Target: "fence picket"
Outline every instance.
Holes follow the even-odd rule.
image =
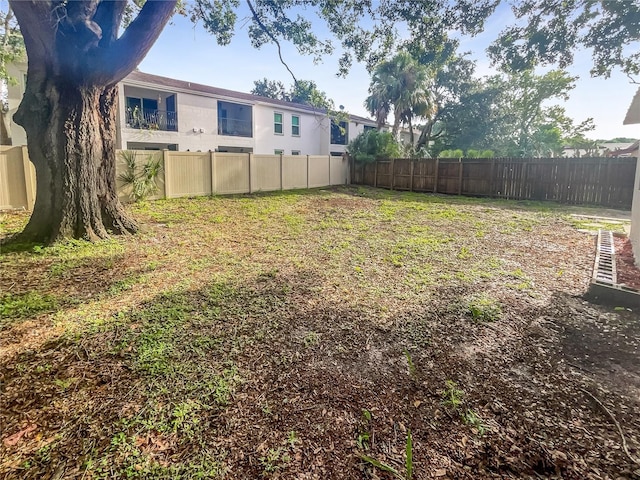
[[[394,159],[375,162],[361,167],[361,179],[354,175],[354,183],[393,189],[489,197],[519,200],[545,200],[576,204],[587,204],[618,208],[631,208],[636,165],[635,157],[620,158],[548,158],[434,159]],[[371,182],[367,181],[366,172],[370,172]]]

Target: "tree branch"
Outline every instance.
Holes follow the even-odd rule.
[[[258,25],[277,46],[279,58],[281,62],[289,72],[293,79],[295,84],[298,83],[297,79],[292,71],[282,57],[281,46],[279,42],[276,38],[271,32],[263,23],[258,16],[250,0],[245,0],[252,14],[253,18]]]
[[[640,85],[640,81],[637,80],[628,73],[626,73],[626,75],[632,85],[633,84]]]
[[[621,439],[622,444],[624,452],[630,461],[635,464],[640,466],[640,460],[632,457],[628,449],[626,438],[618,421],[612,412],[596,397],[588,391],[580,387],[579,390],[586,394],[598,404],[609,416],[616,426]]]
[[[112,44],[117,39],[117,35],[120,24],[121,24],[127,2],[127,0],[112,0],[108,1],[102,1],[99,5],[94,18],[95,22],[102,28],[102,37],[99,46],[105,48]]]
[[[55,41],[55,26],[51,17],[51,2],[33,0],[29,1],[19,0],[9,0],[9,4],[15,15],[20,27],[28,57],[29,69],[53,57],[53,49]]]
[[[98,49],[91,62],[89,70],[93,72],[92,77],[95,81],[105,84],[117,83],[132,71],[146,55],[175,11],[177,0],[147,0],[138,15],[125,31],[123,35],[106,48]]]

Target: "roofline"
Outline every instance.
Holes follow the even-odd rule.
[[[269,105],[306,113],[326,115],[328,110],[318,108],[308,105],[294,103],[262,96],[205,85],[137,71],[133,71],[121,81],[126,85],[149,87],[156,89],[201,95],[202,96],[238,101],[240,103]],[[349,114],[350,121],[365,123],[376,125],[376,121],[363,117]]]

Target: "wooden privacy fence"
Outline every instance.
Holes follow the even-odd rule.
[[[351,163],[351,183],[401,190],[522,200],[547,200],[573,204],[587,204],[630,209],[632,204],[636,164],[636,158],[504,158],[482,159],[403,159],[381,160],[368,164]]]
[[[163,151],[135,151],[136,161],[139,165],[159,156],[162,160],[163,167],[156,181],[158,189],[152,199],[218,194],[233,194],[321,187],[348,183],[348,161],[342,157],[325,155],[310,156],[265,155],[241,153],[192,152]],[[35,201],[36,181],[35,169],[29,160],[26,147],[0,147],[0,209],[32,209]],[[129,200],[129,190],[118,180],[118,193],[122,200]],[[117,175],[124,171],[125,161],[118,153],[116,164]]]

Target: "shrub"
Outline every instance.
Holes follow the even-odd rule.
[[[162,169],[162,157],[151,155],[147,156],[146,161],[139,165],[136,158],[136,153],[132,151],[124,150],[120,154],[125,164],[125,170],[118,177],[125,187],[130,187],[131,191],[130,196],[133,201],[142,201],[157,191],[158,187],[156,181],[159,174]]]
[[[377,159],[386,159],[398,157],[400,152],[398,143],[389,132],[380,132],[376,130],[368,130],[358,135],[354,140],[350,142],[347,148],[347,152],[356,162],[363,163],[368,163],[373,162]]]
[[[454,149],[456,150],[443,150],[438,156],[441,158],[460,158],[464,157],[464,153],[463,151],[459,149]]]

